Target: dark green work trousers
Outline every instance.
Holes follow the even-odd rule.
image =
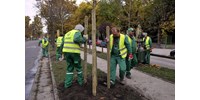
[[[81,85],[83,84],[83,78],[82,69],[81,62],[80,53],[66,53],[64,54],[65,56],[66,61],[67,65],[67,70],[66,68],[67,72],[66,70],[65,84],[64,87],[67,88],[71,86],[72,84],[72,82],[74,74],[74,69],[76,69],[76,71],[78,75],[77,74],[78,78],[78,82],[80,86]]]

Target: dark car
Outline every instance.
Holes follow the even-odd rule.
[[[102,41],[100,45],[102,47],[107,47],[107,43],[103,41]]]
[[[170,56],[175,57],[175,49],[170,52]]]
[[[96,42],[96,46],[100,46],[102,41],[103,40],[97,40]]]

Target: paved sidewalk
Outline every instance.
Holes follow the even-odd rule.
[[[102,47],[96,46],[96,50],[102,52]],[[106,53],[107,53],[107,48],[103,48],[103,52]],[[89,45],[86,47],[89,48]],[[91,48],[92,50],[92,46],[91,44]],[[84,47],[83,45],[82,47]]]
[[[133,69],[132,71],[131,69],[132,76],[131,74],[132,79],[126,79],[127,81],[126,85],[128,85],[132,87],[137,90],[141,93],[148,98],[152,100],[175,100],[175,84],[170,83],[154,77],[148,75],[137,70]],[[97,66],[98,68],[106,73],[107,73],[107,61],[98,57],[97,58]],[[87,58],[88,63],[92,64],[92,56],[91,54],[87,54],[88,57]],[[116,73],[118,78],[119,74],[119,67],[117,67],[117,69]],[[81,57],[83,60],[84,56],[83,51],[81,51]]]
[[[54,95],[52,83],[51,75],[48,58],[43,58],[42,62],[41,60],[42,65],[40,66],[39,67],[37,74],[35,79],[36,79],[33,86],[31,95],[29,99],[30,100],[54,100]]]

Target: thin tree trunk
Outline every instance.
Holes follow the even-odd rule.
[[[130,0],[129,11],[128,17],[129,21],[128,27],[132,26],[131,25],[131,6],[132,6],[131,2],[132,4],[131,0]]]
[[[157,40],[158,47],[160,47],[160,35],[161,31],[159,27],[158,27]]]

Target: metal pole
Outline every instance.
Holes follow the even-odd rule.
[[[87,83],[87,41],[84,45],[84,83]],[[84,25],[85,23],[84,27],[85,27],[84,33],[86,36],[88,29],[88,18],[89,17],[85,16],[85,20]]]
[[[108,39],[107,44],[107,88],[110,88],[110,42],[109,38],[110,30],[109,26],[106,27],[106,31],[107,41]]]

